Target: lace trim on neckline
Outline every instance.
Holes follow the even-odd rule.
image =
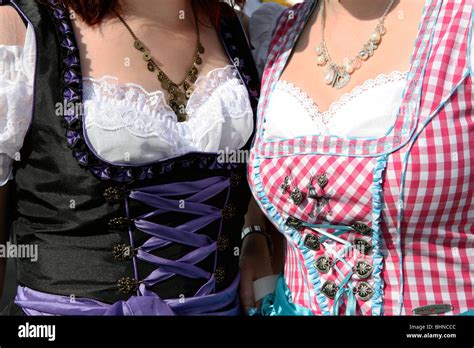
[[[170,146],[176,146],[176,138],[184,138],[192,142],[198,132],[204,136],[219,123],[224,123],[226,118],[239,118],[248,117],[251,112],[251,108],[246,102],[247,92],[233,65],[229,65],[223,68],[215,69],[199,78],[195,84],[195,89],[188,102],[187,111],[190,119],[179,124],[175,114],[166,101],[165,93],[160,90],[152,92],[148,92],[141,86],[134,83],[120,84],[116,77],[106,76],[99,79],[88,78],[84,86],[84,100],[85,126],[87,130],[93,127],[109,131],[116,131],[124,129],[136,137],[143,138],[152,138],[157,137]],[[221,97],[229,101],[225,110],[222,109]]]
[[[288,93],[300,102],[307,111],[313,121],[320,123],[326,128],[330,120],[342,107],[361,94],[375,87],[384,85],[395,82],[406,80],[408,72],[394,71],[388,74],[380,74],[373,79],[368,79],[362,84],[355,87],[349,92],[344,94],[338,99],[332,103],[327,111],[322,112],[320,111],[317,103],[302,89],[291,82],[284,80],[280,80],[277,82],[276,89]]]

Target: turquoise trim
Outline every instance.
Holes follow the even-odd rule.
[[[459,314],[461,316],[474,316],[474,310],[469,310],[469,311]]]
[[[377,159],[373,175],[373,186],[372,191],[373,195],[372,208],[372,227],[373,233],[372,237],[373,257],[373,268],[372,276],[374,280],[374,294],[372,298],[372,315],[377,316],[383,315],[383,293],[384,283],[381,275],[383,267],[382,238],[383,239],[381,228],[382,213],[383,205],[383,180],[382,175],[386,168],[388,159],[387,155]]]
[[[257,197],[256,201],[262,211],[266,214],[268,218],[280,231],[290,238],[296,244],[303,255],[305,260],[305,265],[307,269],[309,278],[313,286],[317,290],[316,300],[323,315],[330,315],[327,298],[319,290],[322,285],[319,275],[313,264],[314,262],[314,258],[309,249],[304,246],[304,241],[300,234],[297,231],[286,226],[286,220],[280,215],[276,209],[270,202],[264,191],[261,179],[260,166],[260,158],[255,158],[253,162],[253,175],[252,180],[254,192]]]
[[[294,304],[291,300],[291,294],[282,274],[281,274],[276,284],[275,292],[266,296],[262,301],[261,309],[254,309],[248,314],[252,316],[314,316],[313,312],[308,308]]]

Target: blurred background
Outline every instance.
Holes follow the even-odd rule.
[[[245,13],[250,16],[262,3],[269,2],[273,2],[278,3],[285,6],[291,6],[299,2],[302,2],[302,0],[252,0],[247,0],[247,3],[244,10]]]

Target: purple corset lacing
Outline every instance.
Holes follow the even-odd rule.
[[[230,182],[228,177],[214,177],[197,181],[166,184],[131,190],[128,194],[128,199],[135,200],[153,208],[151,212],[136,218],[129,217],[136,229],[151,236],[137,251],[136,259],[156,265],[158,268],[139,282],[138,293],[126,301],[120,301],[111,305],[89,299],[76,299],[72,301],[70,297],[39,292],[25,287],[19,287],[15,301],[28,315],[236,315],[240,312],[237,293],[239,276],[225,290],[215,293],[216,281],[215,275],[200,268],[196,265],[217,251],[217,243],[209,237],[197,232],[214,222],[220,220],[219,235],[221,231],[223,215],[222,210],[214,206],[203,203],[225,190],[229,190]],[[148,288],[175,275],[196,279],[200,278],[206,280],[205,284],[197,291],[193,297],[163,300]],[[183,257],[174,261],[156,256],[150,253],[171,243],[177,243],[196,248]],[[176,227],[169,227],[149,221],[151,218],[169,212],[180,212],[196,216],[196,218]],[[138,280],[136,261],[134,257],[135,276]],[[132,244],[132,225],[128,230]],[[186,200],[174,199],[179,196],[187,196]],[[127,215],[129,211],[127,203]]]

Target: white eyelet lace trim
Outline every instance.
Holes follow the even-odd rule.
[[[358,96],[372,88],[390,83],[406,80],[407,72],[394,71],[389,74],[379,74],[376,78],[367,80],[361,85],[355,87],[349,92],[343,95],[337,100],[330,105],[329,110],[324,112],[320,112],[318,105],[307,93],[293,83],[283,80],[279,80],[276,86],[276,89],[287,93],[293,97],[306,109],[312,120],[318,123],[319,129],[327,129],[327,126],[332,117],[345,105]]]

